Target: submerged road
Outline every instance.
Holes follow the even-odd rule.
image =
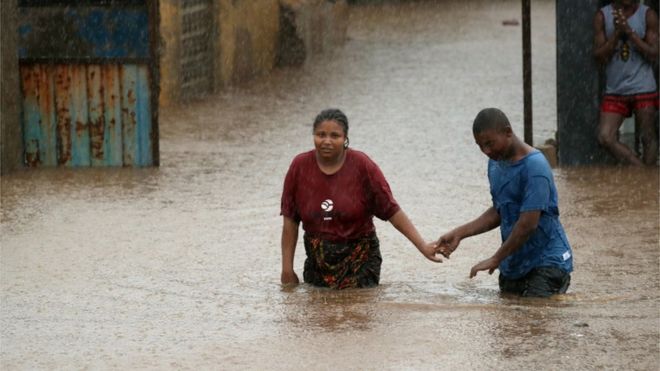
[[[574,249],[576,270],[568,294],[551,299],[526,300],[499,296],[495,275],[480,274],[470,281],[469,268],[499,246],[498,230],[465,241],[450,261],[438,265],[427,261],[388,223],[376,221],[384,260],[379,288],[336,292],[301,285],[290,290],[280,287],[280,197],[283,179],[293,155],[312,148],[311,121],[323,107],[340,107],[349,115],[351,147],[365,151],[381,166],[399,203],[428,240],[483,212],[490,204],[485,159],[472,140],[471,122],[481,107],[496,106],[505,111],[522,137],[521,27],[503,26],[501,21],[520,17],[519,1],[450,1],[352,8],[346,46],[310,60],[303,68],[277,70],[270,76],[161,114],[161,168],[150,169],[35,170],[2,177],[2,223],[0,266],[0,366],[3,370],[42,369],[224,369],[233,370],[346,369],[364,370],[509,369],[658,369],[660,333],[658,170],[608,167],[555,168],[562,220]],[[556,124],[554,1],[537,1],[532,6],[535,142],[553,137]],[[301,276],[305,250],[299,242],[294,266]]]

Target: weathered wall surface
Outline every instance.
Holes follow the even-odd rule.
[[[208,0],[213,18],[212,30],[207,33],[212,54],[208,77],[211,92],[226,86],[250,80],[268,73],[278,65],[300,65],[312,57],[342,44],[345,38],[348,13],[348,6],[345,0]],[[15,1],[1,1],[2,26],[1,43],[3,49],[1,65],[2,76],[2,105],[0,123],[0,170],[3,174],[23,166],[23,137],[20,124],[21,100],[18,66],[18,36],[16,32],[18,13]],[[183,61],[190,56],[182,38],[185,26],[181,0],[159,0],[160,29],[158,38],[160,59],[160,86],[159,103],[161,107],[174,105],[190,97],[184,88],[186,74]]]
[[[5,174],[22,166],[22,137],[20,123],[20,103],[21,99],[19,81],[17,35],[16,31],[17,21],[17,14],[16,1],[2,1],[0,7],[0,43],[2,47],[0,72],[1,78],[0,135],[0,173]]]
[[[593,57],[591,48],[593,41],[593,16],[599,7],[598,0],[578,1],[558,0],[556,4],[557,54],[557,116],[559,151],[559,164],[564,165],[581,165],[607,162],[608,156],[598,143],[596,137],[599,115],[599,74],[598,67]]]
[[[216,85],[220,87],[233,83],[245,81],[267,72],[273,68],[276,54],[279,29],[279,0],[244,1],[219,0],[219,35],[216,46],[218,52],[216,60]]]
[[[213,81],[211,91],[216,91],[223,87],[251,80],[268,73],[277,66],[300,65],[314,55],[319,54],[343,43],[346,36],[348,6],[345,0],[330,1],[326,0],[214,0],[212,8],[214,20],[214,29],[208,34],[213,52],[212,60],[213,68],[208,73],[208,79]],[[186,49],[182,47],[182,7],[180,2],[175,0],[160,0],[161,32],[160,50],[161,54],[161,84],[160,107],[169,106],[186,99],[192,94],[182,94],[182,77],[186,74],[180,60],[188,57]]]
[[[348,6],[346,1],[308,0],[281,0],[281,13],[280,17],[282,28],[280,39],[278,65],[293,65],[302,63],[309,58],[322,53],[340,45],[345,41],[348,18]]]
[[[168,106],[180,99],[181,73],[181,38],[180,40],[182,26],[179,0],[159,0],[160,12],[160,36],[159,40],[160,62],[160,106]]]

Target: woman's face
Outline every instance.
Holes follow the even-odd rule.
[[[344,141],[347,139],[343,128],[340,124],[333,120],[327,120],[318,124],[313,133],[315,147],[318,155],[326,159],[333,159],[339,157],[344,150]]]

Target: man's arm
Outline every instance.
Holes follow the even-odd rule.
[[[468,237],[486,232],[498,227],[501,221],[500,217],[497,211],[494,207],[490,207],[481,215],[472,221],[460,226],[441,236],[437,242],[438,247],[437,250],[447,258],[458,246],[461,240]]]
[[[653,9],[649,8],[646,13],[646,26],[645,39],[640,39],[633,31],[630,37],[638,49],[647,60],[652,63],[656,62],[658,58],[658,16]]]
[[[602,13],[599,9],[595,16],[593,25],[594,29],[594,36],[593,55],[598,62],[602,64],[606,64],[614,53],[621,33],[621,31],[617,28],[610,38],[607,38],[605,30],[605,21]]]
[[[293,268],[294,257],[298,235],[298,223],[292,219],[285,216],[283,218],[283,224],[281,240],[282,257],[282,261],[281,284],[298,284],[299,280]]]
[[[475,277],[478,271],[488,270],[490,275],[499,266],[500,262],[510,255],[523,245],[535,231],[538,225],[540,219],[541,211],[538,210],[534,211],[521,212],[519,219],[515,224],[511,233],[507,239],[496,252],[493,256],[473,266],[470,272],[470,278]]]

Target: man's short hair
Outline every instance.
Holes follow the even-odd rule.
[[[494,130],[501,131],[508,127],[509,128],[511,127],[510,123],[507,117],[500,109],[494,108],[485,108],[480,111],[474,120],[473,125],[473,134],[478,134],[486,130]]]

